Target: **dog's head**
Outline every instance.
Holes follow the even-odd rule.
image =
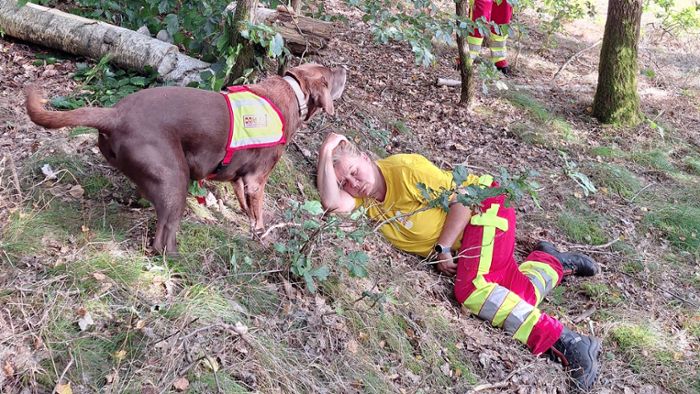
[[[304,94],[307,101],[308,113],[305,120],[309,120],[320,108],[330,115],[334,115],[334,109],[333,100],[337,100],[341,96],[345,86],[346,80],[346,70],[340,66],[332,69],[315,63],[307,63],[286,71],[285,76],[288,75],[294,78],[299,84],[301,89]]]

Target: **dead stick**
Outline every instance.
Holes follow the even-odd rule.
[[[457,87],[461,86],[461,81],[453,79],[445,78],[437,78],[436,83],[437,86]]]
[[[573,319],[573,323],[577,324],[591,316],[592,314],[596,312],[597,308],[593,306],[579,316]]]
[[[588,47],[581,50],[569,58],[557,71],[553,76],[551,79],[554,80],[565,67],[569,64],[577,57],[583,53],[595,47],[600,44],[603,40],[598,40],[592,45]]]

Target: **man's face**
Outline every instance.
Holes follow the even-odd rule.
[[[334,165],[335,172],[341,189],[345,191],[353,197],[369,197],[376,187],[376,175],[371,160],[364,153],[359,156],[345,155],[340,157]]]

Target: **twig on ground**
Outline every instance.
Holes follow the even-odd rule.
[[[577,317],[572,320],[575,324],[577,324],[591,316],[591,315],[597,311],[597,309],[594,305]]]
[[[9,155],[5,156],[9,159],[10,169],[11,170],[15,188],[16,188],[19,197],[19,201],[22,201],[22,193],[18,175],[16,167],[13,159],[11,155]]]
[[[642,192],[656,183],[653,182],[649,184],[640,189],[631,199],[627,200],[628,203],[632,203]]]
[[[311,157],[300,147],[296,141],[292,141],[292,143],[302,155],[305,159],[311,166],[315,167],[315,164]]]
[[[54,388],[53,393],[57,393],[56,389],[61,382],[62,382],[64,377],[74,361],[74,359],[71,351],[69,351],[70,359],[68,363],[61,374],[58,380],[57,381],[56,387]]]
[[[700,305],[681,296],[656,284],[652,282],[634,275],[628,273],[623,271],[613,270],[613,271],[624,275],[630,278],[638,280],[666,293],[677,299],[686,303],[696,308],[700,308]]]
[[[587,245],[570,243],[566,243],[568,246],[583,250],[599,250],[607,248],[620,241],[620,237],[617,237],[611,241],[601,245]]]
[[[517,369],[508,374],[505,379],[500,382],[489,384],[483,384],[476,386],[469,391],[468,390],[468,394],[475,393],[482,391],[488,390],[499,389],[508,386],[511,378],[517,374],[529,368],[537,361],[533,361],[520,368]]]
[[[273,230],[278,228],[287,227],[300,227],[301,225],[302,224],[291,222],[286,222],[277,224],[271,226],[259,237],[260,239],[261,240],[268,236],[271,232]]]
[[[599,45],[602,41],[602,39],[597,41],[592,45],[581,50],[570,57],[557,71],[552,77],[551,80],[554,80],[559,75],[562,70],[576,58],[583,53]]]

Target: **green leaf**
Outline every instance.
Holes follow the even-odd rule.
[[[172,36],[177,32],[179,31],[179,21],[177,15],[173,14],[169,14],[164,18],[164,22],[166,23],[166,29],[168,33]]]
[[[310,272],[306,272],[303,276],[307,289],[312,294],[316,292],[316,288],[312,274]]]
[[[467,180],[469,173],[466,167],[464,166],[456,166],[452,172],[452,174],[455,185],[459,186],[461,185]]]
[[[303,205],[302,204],[301,209],[307,212],[312,215],[320,215],[324,213],[324,210],[321,203],[319,201],[315,200],[308,200],[310,201],[305,201]]]
[[[278,253],[284,253],[288,250],[287,249],[286,245],[278,242],[274,244],[273,247]]]
[[[133,85],[141,87],[145,87],[147,84],[146,78],[145,77],[137,76],[129,79],[129,82]]]
[[[192,181],[188,189],[189,193],[197,197],[203,197],[207,195],[207,189],[200,185],[198,181]]]
[[[277,32],[273,38],[270,44],[270,50],[273,55],[273,57],[278,57],[282,54],[284,46],[284,40],[279,32],[278,34]]]
[[[303,229],[308,230],[313,230],[317,229],[321,227],[321,225],[318,221],[314,220],[305,220],[302,225]]]
[[[324,265],[312,271],[312,275],[322,281],[326,280],[330,273],[329,267]]]

